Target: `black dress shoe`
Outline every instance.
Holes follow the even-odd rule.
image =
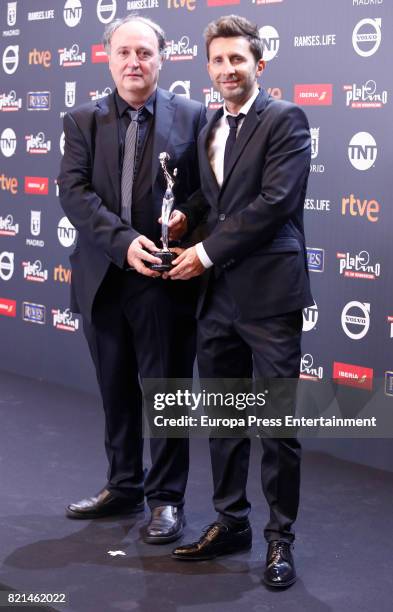
[[[183,509],[170,505],[163,505],[152,509],[150,520],[146,527],[143,535],[143,539],[146,543],[153,544],[162,544],[172,542],[181,537],[185,523],[185,519]]]
[[[70,504],[66,509],[66,516],[75,519],[92,519],[104,517],[142,512],[144,509],[144,501],[138,502],[131,501],[127,498],[116,496],[106,489],[102,489],[96,496],[82,500],[74,504]]]
[[[292,553],[290,544],[286,542],[277,540],[278,541],[271,541],[269,544],[266,561],[266,567],[263,579],[265,584],[272,587],[286,587],[292,585],[296,580],[296,575]]]
[[[173,559],[186,560],[206,560],[213,559],[218,556],[249,550],[252,544],[252,532],[249,524],[237,528],[228,526],[220,522],[216,522],[205,528],[199,541],[190,544],[177,547],[172,553]]]

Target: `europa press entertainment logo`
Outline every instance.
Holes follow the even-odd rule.
[[[371,168],[375,163],[377,156],[377,144],[373,136],[367,132],[357,132],[351,139],[348,146],[348,156],[351,163],[354,168],[361,171],[365,171]]]

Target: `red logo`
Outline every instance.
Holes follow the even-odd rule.
[[[16,301],[3,298],[0,298],[0,315],[2,315],[10,317],[16,317]]]
[[[104,49],[104,45],[100,44],[96,45],[92,45],[91,50],[91,59],[92,63],[107,63],[108,61],[108,56]]]
[[[294,102],[300,105],[332,105],[332,98],[333,88],[332,84],[296,84],[294,90]]]
[[[48,195],[48,177],[25,177],[25,182],[24,187],[25,193],[43,195]]]
[[[373,376],[373,369],[361,366],[337,362],[334,362],[333,367],[333,378],[336,383],[368,390],[372,390]]]
[[[207,6],[215,6],[232,5],[236,5],[240,4],[240,0],[207,0]]]

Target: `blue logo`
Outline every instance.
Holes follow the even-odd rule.
[[[51,93],[48,91],[43,91],[39,92],[27,92],[27,110],[39,111],[42,110],[50,110],[51,98]]]
[[[393,373],[392,371],[388,371],[386,372],[385,373],[385,394],[389,396],[393,397]]]
[[[22,307],[22,317],[24,321],[41,324],[45,324],[46,316],[46,309],[44,305],[36,304],[35,303],[23,302]]]
[[[324,253],[325,255],[324,249],[317,248],[307,247],[307,257],[308,267],[310,271],[319,272],[324,272]]]

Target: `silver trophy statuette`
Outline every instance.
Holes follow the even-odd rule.
[[[172,265],[172,261],[176,256],[175,254],[169,251],[169,231],[168,227],[170,216],[174,206],[174,198],[173,189],[175,182],[175,178],[177,175],[177,168],[173,169],[172,176],[167,167],[167,163],[170,158],[169,154],[166,152],[159,153],[159,159],[167,184],[166,190],[163,198],[161,214],[162,224],[162,237],[163,249],[157,252],[154,252],[154,256],[161,259],[161,264],[151,264],[149,267],[154,270],[159,271],[167,271],[171,269]]]

